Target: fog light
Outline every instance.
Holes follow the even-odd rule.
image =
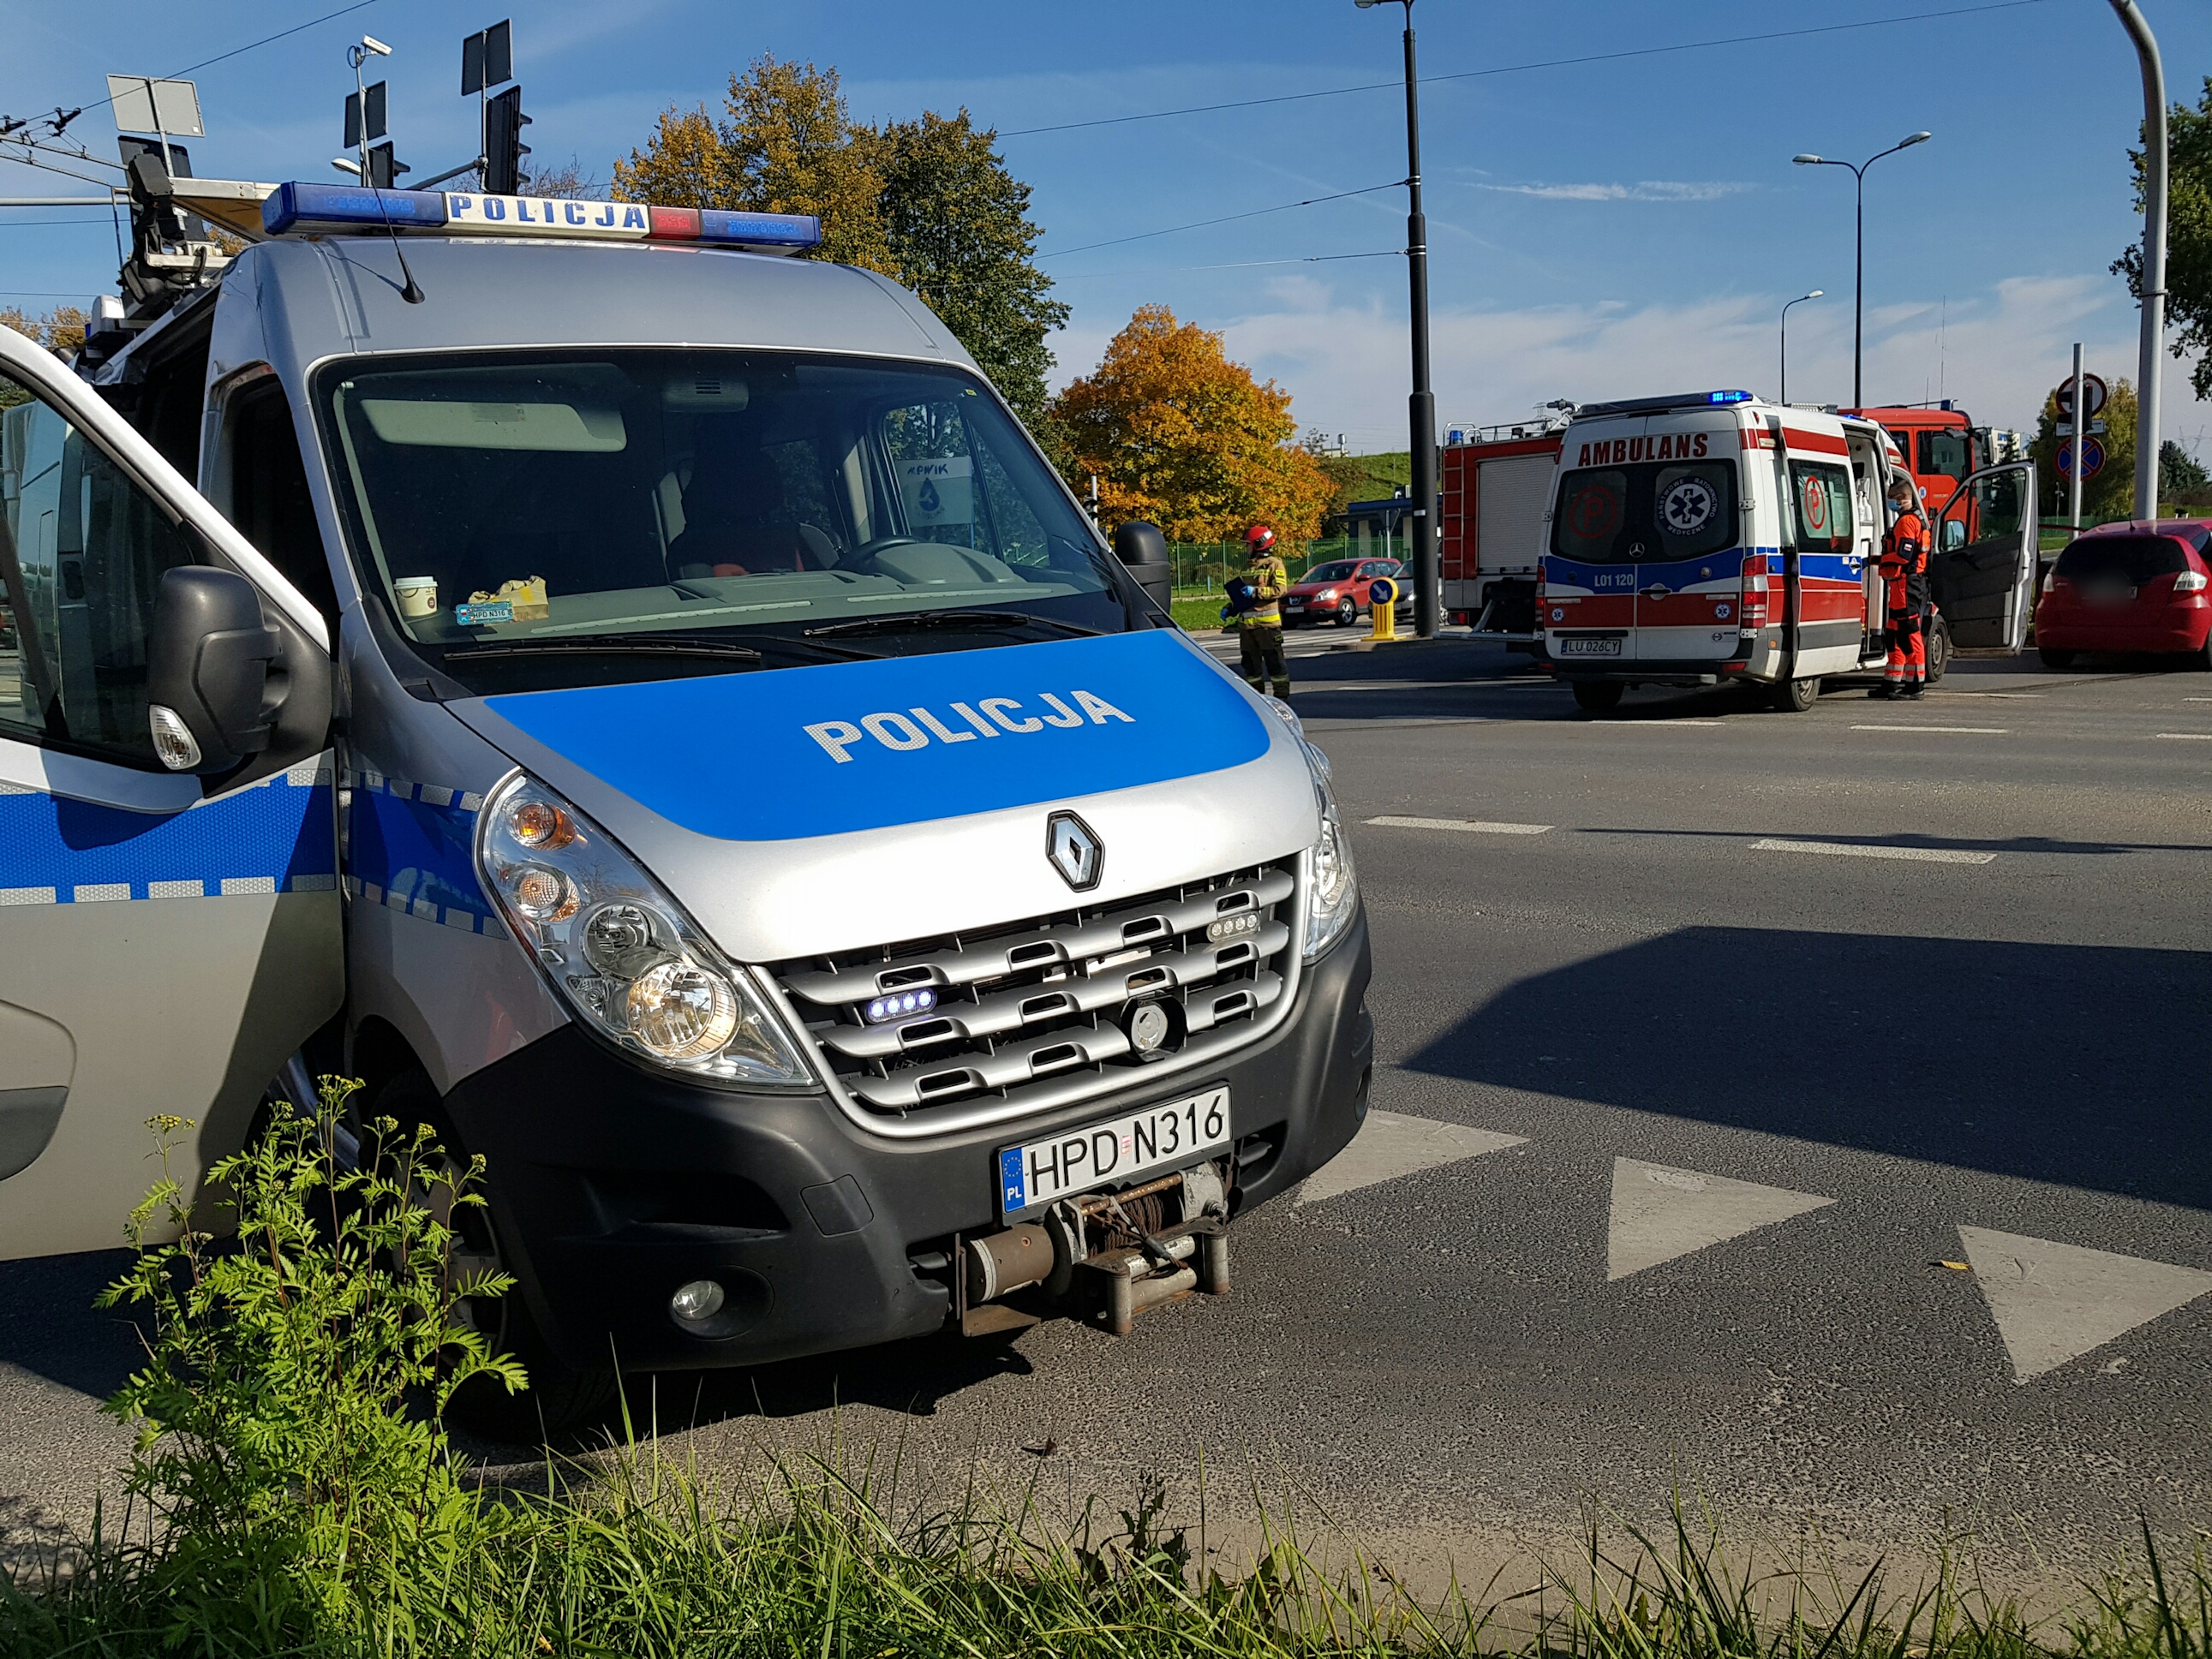
[[[1140,1054],[1151,1054],[1159,1050],[1170,1035],[1171,1023],[1164,1008],[1156,1001],[1141,1004],[1132,1012],[1128,1018],[1127,1031],[1133,1047]]]
[[[684,1284],[672,1295],[669,1306],[672,1316],[680,1323],[695,1324],[708,1321],[721,1310],[726,1301],[726,1294],[722,1286],[713,1279],[702,1279]]]
[[[1249,910],[1237,915],[1216,920],[1208,924],[1207,937],[1210,942],[1220,942],[1255,934],[1261,928],[1261,918],[1258,910]]]

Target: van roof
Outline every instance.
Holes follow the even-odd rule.
[[[335,356],[532,347],[672,346],[812,350],[944,362],[974,368],[973,360],[919,298],[884,276],[856,267],[687,244],[507,240],[416,234],[406,236],[398,251],[387,237],[277,239],[247,246],[223,273],[210,349],[212,376],[264,360],[295,380],[317,361]],[[98,380],[120,378],[129,357],[165,331],[158,324],[102,366]],[[425,298],[416,305],[401,298],[400,251]]]

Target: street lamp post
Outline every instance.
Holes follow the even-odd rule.
[[[1802,154],[1792,158],[1795,165],[1828,165],[1845,167],[1853,172],[1857,183],[1853,408],[1863,408],[1863,173],[1877,160],[1929,140],[1933,134],[1924,130],[1909,136],[1898,143],[1858,164],[1826,159],[1813,154]]]
[[[1786,331],[1788,310],[1796,304],[1824,296],[1824,290],[1814,289],[1784,304],[1781,312],[1781,326],[1779,376],[1781,391],[1779,401],[1787,404],[1787,377]]]
[[[1419,638],[1433,637],[1437,628],[1439,592],[1436,536],[1437,467],[1434,401],[1431,382],[1425,224],[1422,204],[1415,37],[1411,21],[1413,0],[1400,0],[1405,9],[1404,51],[1407,132],[1409,208],[1407,237],[1411,318],[1412,392],[1409,400],[1409,434],[1413,500],[1408,514],[1415,584],[1415,632]],[[1359,9],[1372,9],[1384,0],[1354,0]]]

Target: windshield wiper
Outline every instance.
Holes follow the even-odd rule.
[[[1028,613],[1000,611],[951,610],[894,613],[854,619],[801,630],[807,638],[881,632],[899,632],[934,628],[1000,628],[1018,626],[1034,626],[1054,629],[1072,636],[1095,636],[1101,631],[1055,618]]]
[[[763,653],[754,647],[728,641],[665,636],[592,636],[556,640],[525,639],[450,648],[443,653],[447,662],[538,655],[632,655],[735,659],[757,662],[763,660]]]

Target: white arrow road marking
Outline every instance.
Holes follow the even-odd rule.
[[[1295,1202],[1301,1206],[1401,1176],[1525,1143],[1524,1138],[1379,1110],[1370,1110],[1358,1135],[1334,1160],[1306,1179]]]
[[[1833,1199],[1620,1158],[1615,1158],[1608,1232],[1608,1280],[1617,1280],[1649,1267],[1831,1204]]]
[[[1963,1224],[1957,1231],[2007,1349],[2018,1382],[2025,1382],[2212,1291],[2212,1273]]]
[[[1364,821],[1370,825],[1389,827],[1520,836],[1533,836],[1547,832],[1554,826],[1499,822],[1471,821],[1402,816],[1380,816]]]
[[[1752,842],[1752,850],[1783,851],[1905,860],[1975,865],[1987,864],[1996,858],[1995,853],[1768,838]]]

